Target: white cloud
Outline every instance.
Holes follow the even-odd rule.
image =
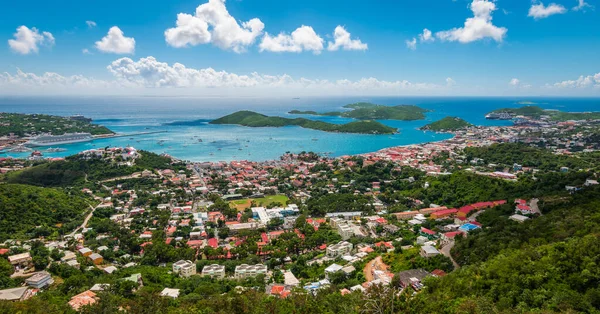
[[[578,5],[572,8],[575,11],[585,11],[586,8],[593,9],[594,7],[583,0],[578,0]]]
[[[106,53],[125,54],[133,54],[135,50],[135,39],[131,37],[125,37],[124,34],[118,26],[114,26],[109,29],[108,33],[102,40],[95,43],[95,47],[99,50]]]
[[[85,54],[92,54],[87,48],[83,48],[85,49],[82,49],[82,53]]]
[[[470,8],[474,16],[466,19],[463,27],[439,32],[436,33],[436,37],[444,41],[457,41],[461,43],[468,43],[488,38],[490,38],[498,42],[502,42],[507,32],[506,28],[493,25],[492,20],[492,13],[497,9],[496,5],[493,1],[483,0],[473,0],[470,6]]]
[[[71,76],[63,76],[56,73],[46,73],[39,75],[18,70],[16,74],[0,73],[0,91],[4,94],[66,94],[133,95],[197,95],[201,96],[212,95],[226,96],[239,95],[310,95],[412,95],[420,94],[427,95],[438,94],[448,89],[448,79],[445,84],[417,83],[406,80],[385,81],[370,77],[353,80],[344,79],[334,80],[294,78],[286,74],[274,75],[255,73],[239,74],[207,68],[201,69],[189,68],[179,63],[170,64],[158,61],[153,56],[136,60],[121,58],[111,63],[107,68],[115,79],[109,80],[98,80],[79,75]]]
[[[564,6],[554,3],[552,3],[546,6],[541,2],[538,3],[534,1],[531,6],[528,13],[528,17],[532,17],[535,19],[541,19],[546,18],[552,15],[559,14],[563,14],[567,12],[567,10]]]
[[[178,14],[176,23],[177,27],[168,29],[164,33],[166,42],[172,46],[178,48],[208,43],[211,41],[211,35],[208,24],[204,20],[188,14],[182,13]]]
[[[336,51],[341,48],[344,50],[368,50],[368,44],[364,43],[359,39],[351,39],[351,34],[342,26],[338,25],[334,31],[334,42],[329,42],[327,50],[332,51]]]
[[[423,33],[419,35],[420,41],[423,42],[431,42],[435,41],[435,39],[432,35],[432,32],[428,29],[426,27],[423,31]]]
[[[312,27],[303,25],[298,28],[289,35],[282,33],[276,36],[272,36],[266,32],[259,46],[260,51],[283,52],[292,52],[313,51],[314,54],[320,54],[323,49],[324,40],[316,33]]]
[[[581,76],[575,80],[568,80],[556,83],[548,87],[553,87],[563,89],[569,88],[573,88],[582,89],[592,87],[592,86],[597,88],[600,87],[600,72],[593,75]]]
[[[416,50],[417,41],[416,38],[412,38],[412,40],[406,40],[405,42],[407,47],[412,50]]]
[[[446,79],[446,85],[449,87],[456,85],[456,81],[450,77],[449,77],[447,78]]]
[[[86,23],[89,28],[93,28],[97,26],[97,23],[93,21],[89,20],[87,21],[86,22]]]
[[[23,55],[33,53],[39,52],[39,45],[51,46],[55,44],[55,40],[52,34],[48,32],[44,32],[40,33],[35,27],[31,28],[31,29],[24,25],[19,27],[14,35],[15,39],[8,40],[8,43],[12,51]]]
[[[514,78],[510,80],[509,84],[512,86],[518,86],[520,84],[520,80],[516,78]]]
[[[209,0],[209,2],[198,6],[194,16],[183,13],[178,14],[176,27],[168,29],[164,33],[166,42],[173,47],[180,47],[193,46],[201,44],[212,43],[222,49],[226,50],[230,49],[238,53],[245,52],[248,46],[254,43],[255,39],[261,35],[264,29],[264,25],[258,18],[254,18],[246,22],[239,24],[234,17],[230,15],[225,5],[225,0]]]

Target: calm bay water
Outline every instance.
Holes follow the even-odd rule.
[[[60,157],[99,147],[128,145],[158,153],[166,153],[181,159],[196,161],[267,160],[276,159],[287,152],[313,151],[338,156],[370,152],[388,147],[437,141],[450,138],[450,135],[419,131],[419,127],[447,116],[460,117],[476,125],[511,125],[508,121],[485,120],[485,114],[495,109],[507,107],[520,107],[519,101],[531,101],[544,108],[568,111],[600,111],[600,98],[468,98],[454,97],[450,98],[398,97],[304,98],[300,99],[280,98],[224,98],[98,97],[41,98],[33,97],[22,98],[0,97],[0,112],[37,113],[63,115],[81,114],[94,119],[94,123],[105,125],[115,132],[127,134],[154,131],[167,131],[161,133],[113,138],[60,146],[68,151],[55,153],[44,153],[45,157]],[[293,127],[273,128],[252,128],[229,125],[209,125],[208,121],[239,110],[250,110],[269,115],[296,117],[286,114],[291,110],[339,111],[344,104],[365,101],[387,105],[414,104],[434,111],[427,114],[426,121],[379,121],[385,124],[400,129],[400,133],[393,135],[366,135],[330,133]],[[345,123],[353,120],[337,117],[305,117],[333,123]],[[5,153],[0,156],[25,157],[27,153]],[[183,125],[167,125],[178,121],[199,121]]]

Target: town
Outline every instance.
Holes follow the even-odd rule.
[[[342,295],[355,293],[367,296],[374,287],[391,287],[398,294],[419,294],[431,278],[441,278],[462,267],[453,254],[453,248],[489,226],[489,216],[502,216],[506,223],[523,224],[545,215],[540,199],[547,195],[573,195],[597,188],[596,164],[598,146],[596,121],[551,122],[543,120],[532,120],[507,127],[470,127],[455,131],[452,139],[440,142],[390,148],[364,155],[329,158],[312,153],[287,154],[274,161],[188,162],[137,150],[133,147],[92,149],[67,158],[45,159],[40,152],[33,152],[28,160],[0,158],[0,169],[9,183],[22,183],[40,167],[78,165],[86,165],[85,178],[73,167],[69,185],[76,186],[88,205],[69,230],[53,226],[35,226],[13,238],[4,233],[0,247],[0,262],[6,264],[7,285],[17,286],[0,290],[0,300],[23,301],[57,288],[67,292],[69,306],[76,311],[99,302],[109,290],[127,297],[146,286],[167,300],[231,291],[257,290],[275,298],[286,298],[296,293],[316,295],[333,287]],[[519,181],[536,182],[547,189],[533,193],[514,186]],[[558,174],[563,182],[558,189],[550,189],[545,178]],[[474,181],[471,187],[454,186],[450,179]],[[525,156],[506,152],[529,150],[537,157],[532,161]],[[498,186],[495,190],[484,190],[482,184]]]

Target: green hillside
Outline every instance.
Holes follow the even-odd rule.
[[[299,126],[305,128],[330,132],[349,133],[372,134],[392,134],[397,132],[397,130],[375,121],[361,121],[353,122],[341,125],[301,118],[291,119],[280,117],[272,117],[250,111],[239,111],[212,121],[211,124],[233,124],[251,127],[270,127]]]
[[[288,113],[290,114],[304,114],[326,116],[337,116],[362,120],[401,120],[405,121],[420,120],[425,119],[425,114],[428,110],[412,105],[386,106],[363,102],[350,104],[344,106],[344,108],[353,109],[345,112],[332,112],[318,113],[314,111],[307,111],[293,110]]]
[[[466,128],[473,125],[464,120],[460,118],[456,117],[446,117],[442,119],[432,123],[426,125],[421,128],[422,130],[439,131],[454,131]]]
[[[90,133],[94,135],[112,134],[115,133],[103,126],[94,124],[84,121],[73,120],[67,117],[35,114],[0,113],[0,136],[4,136],[13,133],[19,136],[25,136],[25,134],[33,134],[50,133],[54,135],[61,135],[67,133]]]
[[[49,236],[60,230],[69,231],[82,221],[84,214],[89,208],[86,198],[80,193],[68,194],[60,190],[15,184],[0,184],[0,240],[29,238],[28,234],[34,234],[38,236]]]

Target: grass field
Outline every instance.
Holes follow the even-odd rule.
[[[234,200],[230,202],[230,205],[235,208],[239,211],[243,211],[247,208],[250,208],[253,200],[259,206],[267,206],[273,203],[280,203],[285,206],[290,198],[284,195],[268,195],[263,198]]]

